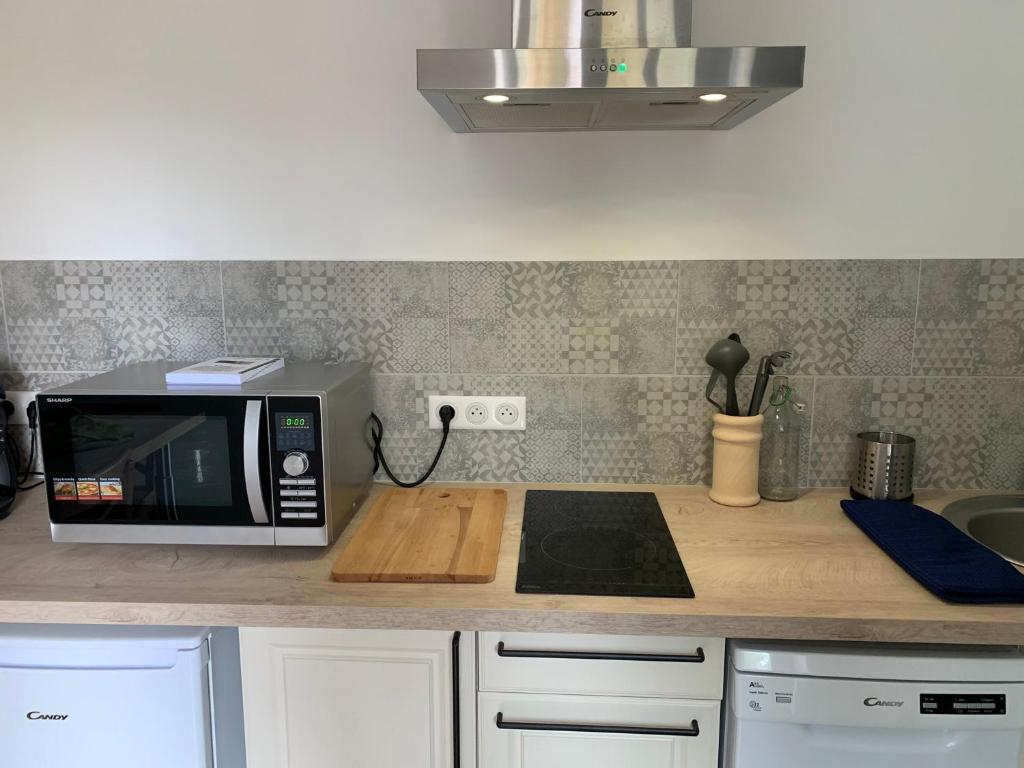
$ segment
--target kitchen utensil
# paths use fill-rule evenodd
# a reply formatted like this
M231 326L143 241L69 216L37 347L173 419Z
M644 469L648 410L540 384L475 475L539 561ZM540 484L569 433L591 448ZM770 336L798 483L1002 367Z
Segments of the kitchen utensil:
M507 501L506 491L499 489L473 489L438 486L426 486L414 489L387 489L377 501L333 566L331 575L336 582L489 582L494 580Z
M855 498L904 501L913 499L912 482L916 441L913 437L893 432L862 432L857 435L857 456L851 486L851 492Z
M713 414L714 427L712 433L714 439L713 454L713 478L709 496L712 501L728 506L740 507L756 505L761 499L758 492L759 450L762 434L763 416L743 417Z
M709 378L705 393L706 399L721 412L725 411L724 407L711 397L720 375L718 370L713 368ZM739 334L734 332L727 337L736 342L741 342L741 338Z
M781 366L792 357L792 353L787 351L779 351L761 358L748 410L746 416L754 416L760 412L764 396L767 389L769 378L776 373L776 369Z
M706 363L726 377L727 397L725 413L732 416L740 415L735 385L736 377L749 360L750 355L747 349L740 343L727 338L715 343L705 356Z

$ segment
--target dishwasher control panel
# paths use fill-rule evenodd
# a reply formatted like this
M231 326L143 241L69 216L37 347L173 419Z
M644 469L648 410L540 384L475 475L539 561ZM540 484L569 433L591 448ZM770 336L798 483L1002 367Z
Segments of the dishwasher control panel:
M1006 694L937 694L921 693L920 698L920 713L924 715L932 714L945 715L1006 715Z

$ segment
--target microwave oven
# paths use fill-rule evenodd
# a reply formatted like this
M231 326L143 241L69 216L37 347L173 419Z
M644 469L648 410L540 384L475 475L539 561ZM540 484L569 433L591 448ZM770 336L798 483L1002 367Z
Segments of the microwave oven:
M271 545L320 546L331 544L370 490L374 463L367 432L372 403L369 368L361 363L293 363L239 386L183 386L165 384L165 373L185 364L151 362L132 365L42 392L37 396L40 436L52 537L57 542Z

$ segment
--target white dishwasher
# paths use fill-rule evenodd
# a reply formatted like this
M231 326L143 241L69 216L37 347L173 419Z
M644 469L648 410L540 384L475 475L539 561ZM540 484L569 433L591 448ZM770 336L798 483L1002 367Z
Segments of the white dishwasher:
M65 768L213 768L238 768L245 763L242 725L237 630L184 627L115 627L0 624L0 766L61 766Z
M1019 648L867 645L848 643L823 644L738 642L730 644L723 761L725 768L995 768L1019 768L1024 765L1024 657Z

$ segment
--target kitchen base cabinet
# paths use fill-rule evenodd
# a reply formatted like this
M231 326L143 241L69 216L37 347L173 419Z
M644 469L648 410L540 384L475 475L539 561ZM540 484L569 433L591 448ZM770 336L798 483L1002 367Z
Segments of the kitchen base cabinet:
M453 632L242 628L240 633L243 691L248 768L455 768L453 711L456 707L453 684ZM471 632L458 642L460 691L461 768L474 767L474 638Z
M497 693L481 692L479 696L479 734L480 764L482 768L711 768L718 766L720 701Z

